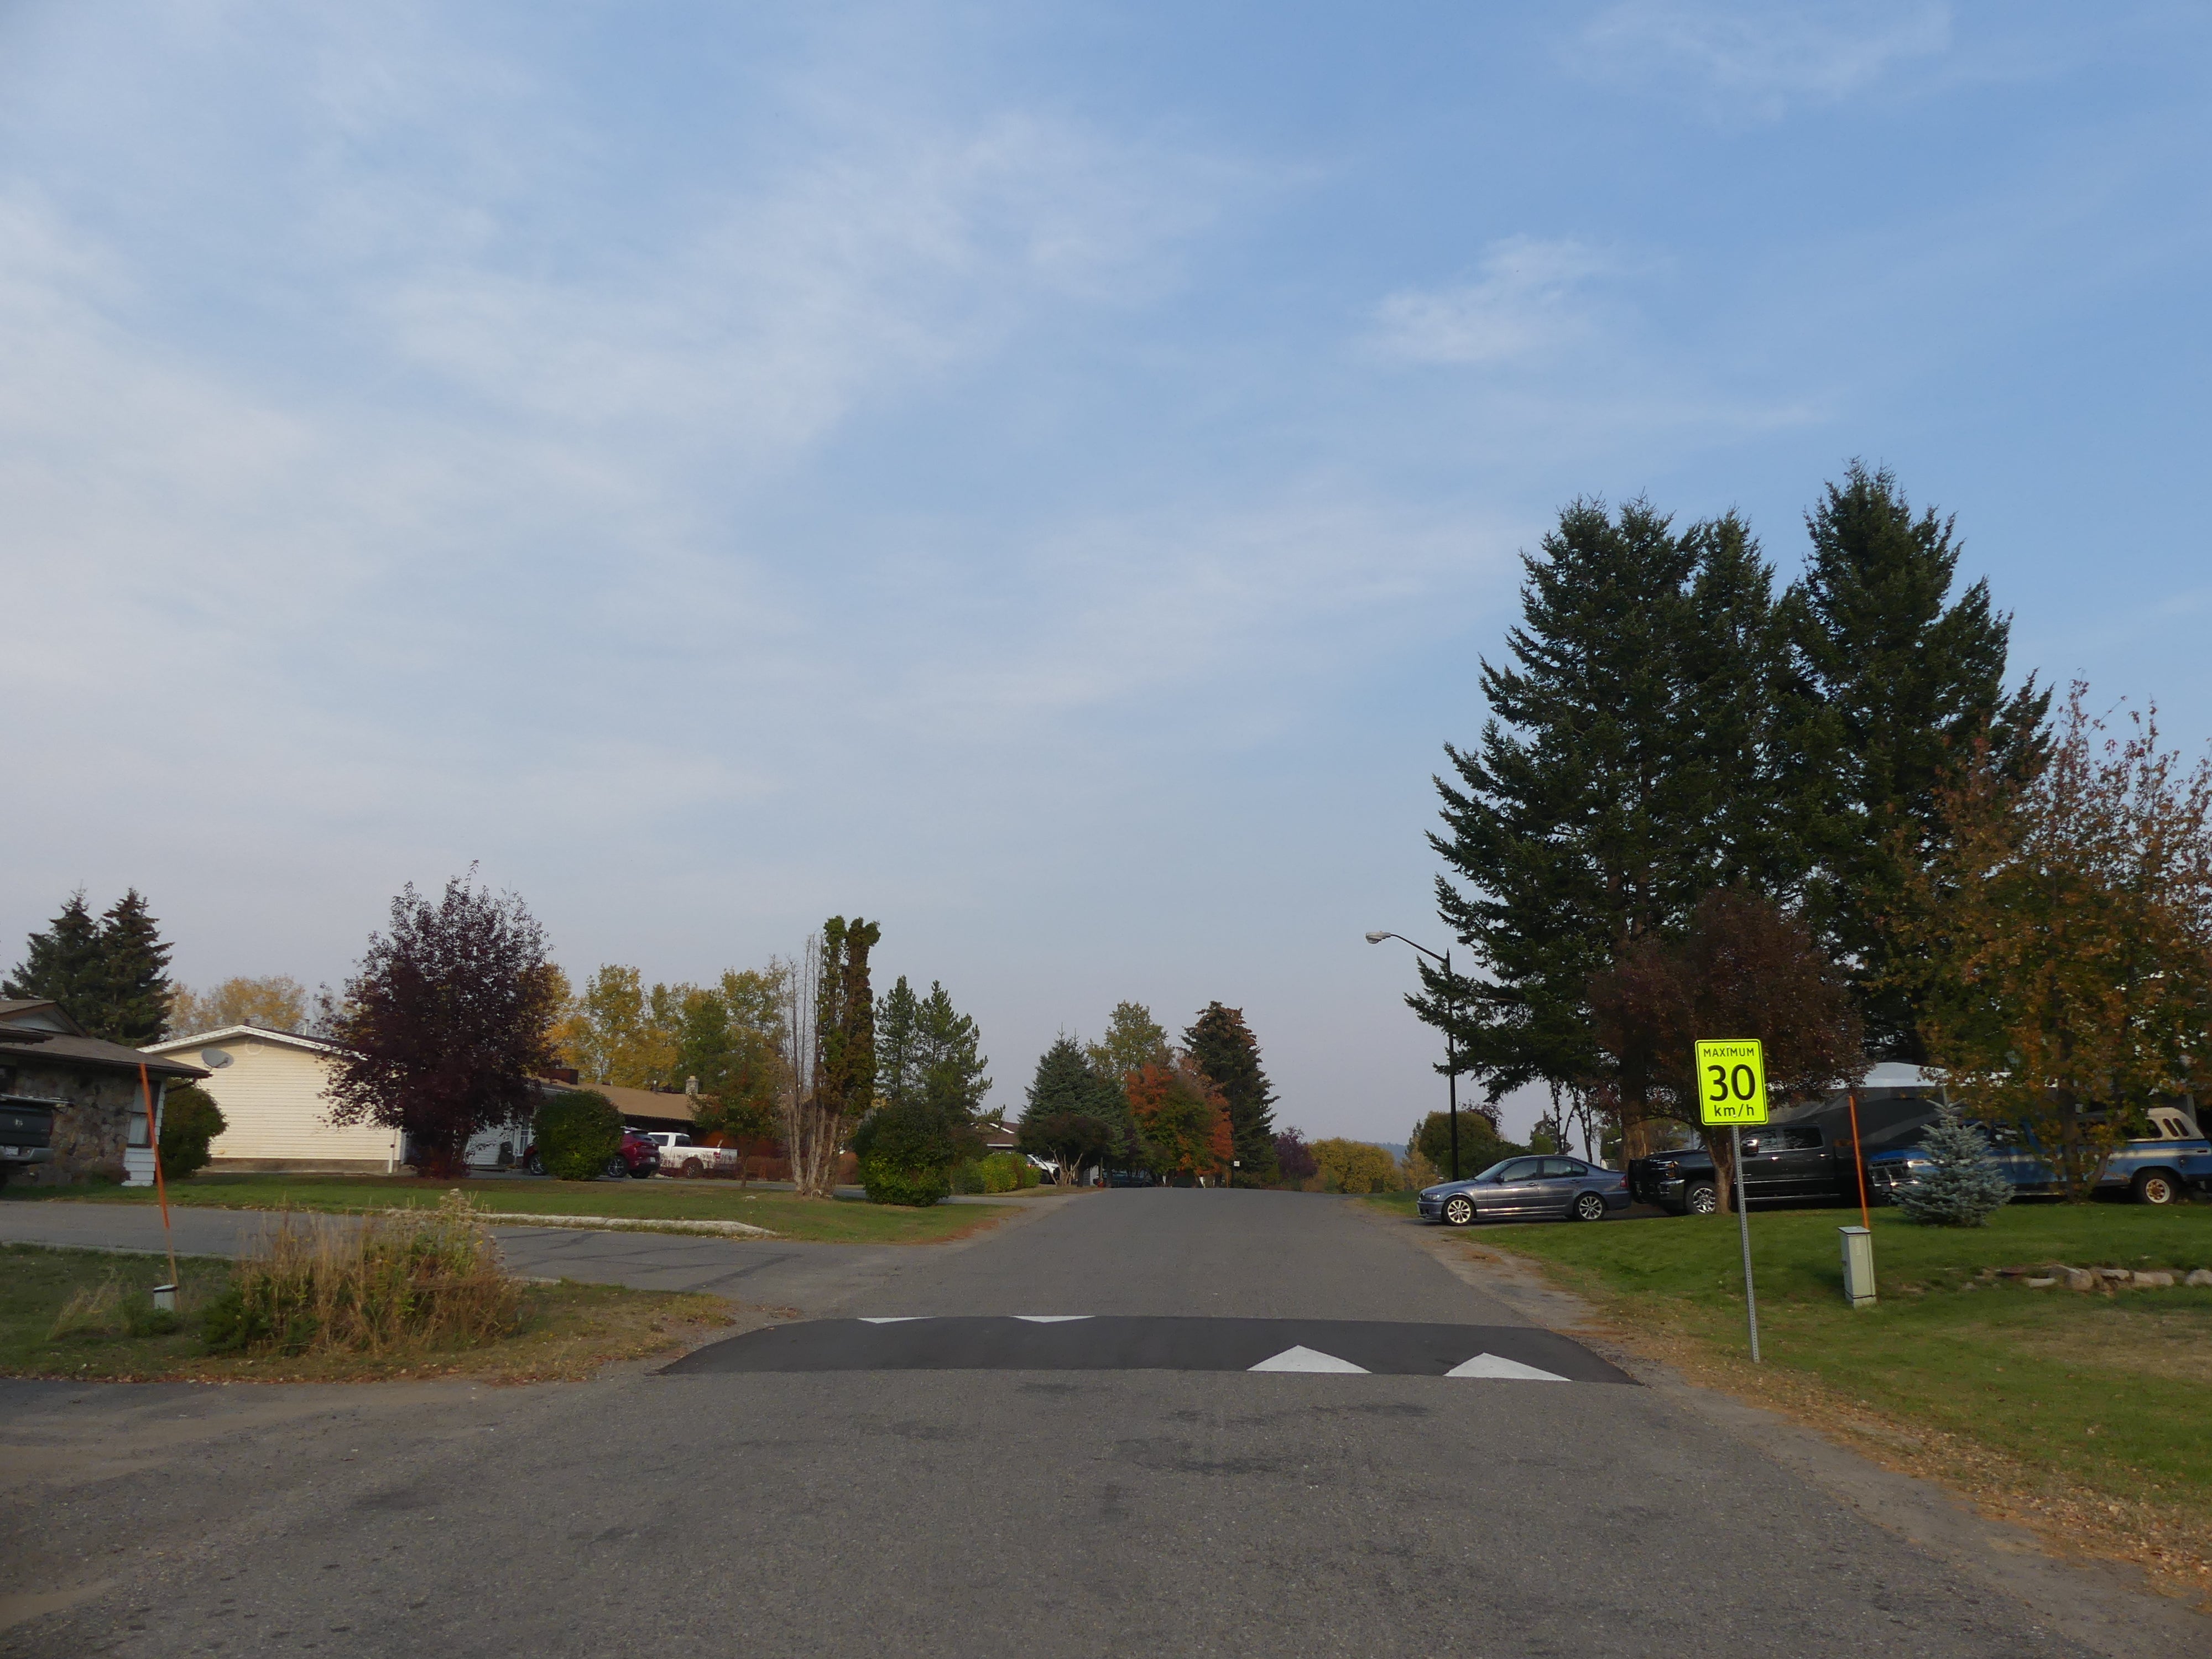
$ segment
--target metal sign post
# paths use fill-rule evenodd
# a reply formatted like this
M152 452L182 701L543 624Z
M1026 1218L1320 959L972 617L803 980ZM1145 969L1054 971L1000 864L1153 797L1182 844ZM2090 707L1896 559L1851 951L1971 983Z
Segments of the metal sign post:
M1761 1042L1752 1039L1701 1041L1695 1043L1701 1122L1709 1127L1726 1124L1730 1128L1751 1358L1754 1364L1761 1361L1746 1201L1741 1128L1744 1124L1764 1125L1769 1119Z
M1741 1125L1730 1125L1736 1181L1736 1201L1746 1293L1750 1355L1753 1364L1761 1363L1747 1210L1745 1206L1741 1130Z

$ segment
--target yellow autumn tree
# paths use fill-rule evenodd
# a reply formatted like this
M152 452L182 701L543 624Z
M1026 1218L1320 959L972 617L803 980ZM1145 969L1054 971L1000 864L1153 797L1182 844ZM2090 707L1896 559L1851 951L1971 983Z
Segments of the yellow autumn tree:
M2023 784L1979 752L1940 803L1952 834L1948 848L1916 884L1899 924L1924 995L1922 1032L1932 1060L1948 1071L1950 1091L1977 1114L2022 1124L2073 1200L2090 1197L2115 1147L2138 1132L2148 1104L2203 1086L2212 1000L2212 762L2184 770L2179 756L2160 749L2154 708L2117 737L2085 711L2086 686L2074 685L2045 769Z

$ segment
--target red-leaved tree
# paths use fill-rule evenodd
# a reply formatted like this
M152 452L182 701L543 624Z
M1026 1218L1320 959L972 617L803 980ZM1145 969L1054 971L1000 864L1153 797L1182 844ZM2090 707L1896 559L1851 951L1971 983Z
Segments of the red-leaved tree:
M1674 940L1650 935L1628 948L1613 968L1593 979L1589 992L1599 1042L1625 1074L1641 1073L1653 1107L1693 1123L1698 1115L1693 1044L1699 1040L1753 1038L1762 1042L1770 1094L1809 1096L1856 1082L1865 1068L1862 1024L1844 976L1824 957L1804 922L1761 896L1734 890L1716 890L1698 902L1685 935ZM1730 1139L1725 1131L1700 1129L1715 1160L1723 1209L1732 1204L1734 1173Z
M409 885L392 901L388 933L374 933L340 1001L323 1000L323 1024L338 1048L328 1088L336 1124L373 1123L402 1130L414 1143L418 1173L445 1180L466 1176L465 1146L481 1129L527 1119L537 1101L532 1080L557 1064L550 1032L561 1010L561 981L547 959L544 933L517 895L495 896L473 884L473 866L467 875L450 879L435 902Z

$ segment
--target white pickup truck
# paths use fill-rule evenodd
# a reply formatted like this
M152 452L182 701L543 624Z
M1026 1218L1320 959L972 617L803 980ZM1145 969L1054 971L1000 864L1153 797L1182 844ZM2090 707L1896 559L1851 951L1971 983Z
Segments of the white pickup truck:
M743 1156L735 1149L696 1144L688 1134L674 1132L647 1132L647 1137L659 1147L661 1175L696 1177L714 1173L741 1174Z

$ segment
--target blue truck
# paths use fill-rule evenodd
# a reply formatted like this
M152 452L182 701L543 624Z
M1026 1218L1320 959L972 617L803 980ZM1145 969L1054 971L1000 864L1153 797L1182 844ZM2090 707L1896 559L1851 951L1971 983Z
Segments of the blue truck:
M2148 1109L2152 1134L2123 1142L2111 1155L2095 1188L2096 1195L2151 1205L2168 1205L2181 1201L2191 1190L2212 1195L2212 1146L2189 1106L2160 1104ZM2055 1168L2029 1131L2011 1123L1977 1123L1990 1144L1992 1157L2020 1196L2057 1194L2063 1190ZM1915 1185L1933 1164L1918 1146L1901 1146L1875 1153L1865 1160L1869 1194L1887 1200L1899 1188Z

